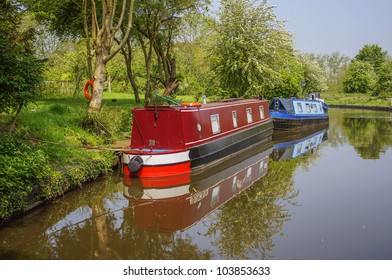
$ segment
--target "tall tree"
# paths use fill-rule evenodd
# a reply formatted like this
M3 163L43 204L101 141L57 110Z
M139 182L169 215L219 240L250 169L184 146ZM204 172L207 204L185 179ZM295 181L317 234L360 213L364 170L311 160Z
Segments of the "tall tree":
M347 68L350 61L350 58L346 56L341 54L337 51L330 54L318 55L317 58L324 71L325 80L329 91L339 91L341 86L340 84L342 75Z
M155 84L160 83L165 87L166 94L173 90L178 86L178 82L176 78L176 64L173 55L173 44L176 34L175 32L179 22L183 16L192 11L196 11L210 1L206 0L149 0L138 2L135 8L136 13L134 26L135 24L136 33L145 57L146 75L145 103L149 103L151 98L151 93ZM157 60L157 67L156 76L153 76L153 70L154 54Z
M320 65L316 57L312 54L303 54L299 56L302 64L303 80L304 84L303 85L303 93L307 93L316 91L317 92L326 90L327 88L323 71L323 69Z
M5 1L0 4L1 11L0 16L0 113L5 112L9 114L15 112L14 119L9 130L12 132L22 108L35 99L38 93L38 87L42 81L43 65L35 58L32 46L33 31L31 28L26 30L20 30L19 28L22 10L14 1Z
M105 81L105 71L106 65L123 47L127 42L132 26L132 20L134 0L123 0L122 3L118 3L117 0L106 0L102 1L102 16L100 21L99 19L96 4L94 0L91 0L92 22L91 27L92 49L95 59L93 95L89 104L89 112L100 110L102 104L104 83ZM120 42L113 51L112 49L115 44L114 37L121 36ZM121 28L125 23L126 12L128 15L128 21L123 33L120 33ZM116 11L119 5L121 9L118 19ZM117 24L114 23L117 18ZM83 9L87 9L85 5Z
M52 29L56 31L59 36L70 35L79 38L85 36L89 60L89 64L91 64L91 58L95 58L95 65L93 73L91 75L94 82L93 91L93 96L89 105L89 113L100 110L102 103L106 64L120 51L127 41L131 31L133 14L134 0L84 0L80 1L74 0L21 0L28 8L36 12L38 17L50 23ZM119 40L119 44L115 44L115 38Z
M218 37L212 49L212 61L216 75L220 82L221 87L226 94L230 96L260 95L266 85L272 85L281 79L280 71L285 68L290 57L294 56L293 44L291 35L285 31L283 23L277 19L274 13L274 7L268 5L266 0L261 1L243 0L223 0L217 25L217 29Z
M349 93L367 93L371 91L375 87L377 77L372 66L369 62L355 60L350 63L343 83L344 87L344 92Z
M376 44L370 45L366 44L358 53L355 57L354 59L358 61L361 61L370 63L373 67L375 72L378 73L383 63L385 63L388 55L386 51L383 51L381 47Z

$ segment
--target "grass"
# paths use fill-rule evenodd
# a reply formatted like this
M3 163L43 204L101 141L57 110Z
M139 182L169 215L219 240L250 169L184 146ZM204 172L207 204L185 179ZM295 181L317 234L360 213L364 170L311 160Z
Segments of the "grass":
M367 94L356 93L352 94L342 93L328 92L330 93L326 92L322 94L322 98L324 99L327 104L350 105L357 105L374 106L378 106L387 107L392 106L391 100L392 96L371 96Z
M131 128L131 110L135 103L129 94L114 93L116 94L105 94L102 109L98 114L91 115L87 114L88 102L83 96L45 96L23 109L18 120L16 131L10 136L6 131L11 118L5 114L0 115L0 136L2 153L0 157L0 222L9 218L14 215L23 211L27 205L26 199L33 188L39 187L39 193L34 197L43 200L51 200L69 190L80 187L104 173L110 172L115 155L113 150L108 149L117 141L129 139ZM91 146L100 147L101 150L84 149Z

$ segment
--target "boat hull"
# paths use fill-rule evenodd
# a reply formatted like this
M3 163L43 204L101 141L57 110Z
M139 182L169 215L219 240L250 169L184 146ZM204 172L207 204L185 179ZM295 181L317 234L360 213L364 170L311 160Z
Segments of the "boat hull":
M328 126L329 124L329 118L327 114L326 116L320 117L311 118L311 117L306 118L300 117L296 118L292 118L278 117L280 116L273 117L273 125L275 130L303 130L306 125L306 129L321 127Z
M182 151L174 150L160 151L148 150L144 151L136 150L125 150L123 156L123 170L125 175L137 177L160 177L177 175L190 173L192 171L202 170L220 164L220 162L225 160L229 157L234 157L243 150L247 149L253 145L265 143L272 141L273 124L271 119L266 122L261 123L258 125L226 136L219 139L186 149ZM130 172L129 163L136 157L140 157L143 161L141 168L136 172Z

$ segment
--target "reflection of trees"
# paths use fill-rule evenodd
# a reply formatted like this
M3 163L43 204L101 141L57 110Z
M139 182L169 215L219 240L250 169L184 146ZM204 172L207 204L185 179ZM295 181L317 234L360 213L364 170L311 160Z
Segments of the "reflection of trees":
M309 157L306 155L296 159L279 162L270 161L268 174L242 193L237 197L226 204L216 213L216 217L210 221L211 225L206 235L215 237L213 244L219 248L221 255L230 258L246 258L248 254L259 255L264 259L269 258L268 252L272 250L274 246L272 241L272 237L277 234L281 234L284 223L289 220L291 215L286 207L287 203L294 204L293 200L299 193L293 189L292 179L292 175L297 166L303 159Z
M340 146L347 141L342 127L343 120L344 118L345 110L341 109L329 109L329 119L328 144L335 148Z
M388 147L392 146L392 123L390 118L375 117L367 117L363 111L360 116L346 117L343 122L344 131L349 141L353 146L362 159L378 159L380 155L385 152ZM372 115L374 116L376 112L372 112Z
M9 227L0 229L0 259L210 259L210 251L200 251L189 236L185 236L180 233L165 233L149 232L135 227L132 204L128 206L122 196L122 187L117 186L116 176L103 181L94 183L87 188L66 194L65 198L55 201L46 207L37 210L31 216L30 220L28 215L19 224L17 220ZM120 201L122 205L114 205Z

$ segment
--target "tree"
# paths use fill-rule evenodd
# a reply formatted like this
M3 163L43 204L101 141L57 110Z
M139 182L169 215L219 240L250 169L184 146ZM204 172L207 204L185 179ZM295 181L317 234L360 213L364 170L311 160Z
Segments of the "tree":
M303 67L299 58L299 56L293 57L293 59L289 61L285 69L280 72L281 78L271 86L266 86L264 89L263 94L265 98L270 99L276 97L284 97L289 98L295 96L299 96L302 91L301 84L304 80Z
M182 18L188 13L194 11L204 6L207 0L161 0L157 1L146 1L138 2L136 8L135 23L136 35L144 53L146 69L146 78L145 101L148 104L151 98L151 93L156 84L160 83L165 87L164 94L167 95L178 87L179 83L176 76L176 63L173 52L174 41L178 31L178 26ZM154 54L156 58L156 71L154 76L153 70Z
M89 69L91 69L91 59L95 58L95 69L88 75L94 80L93 93L93 98L90 100L88 112L92 112L100 110L102 103L106 64L120 51L127 41L132 27L132 23L134 0L104 0L100 1L96 0L84 0L80 1L70 0L21 0L27 8L35 12L38 18L49 23L52 29L60 36L68 35L78 38L85 37ZM119 44L115 44L115 38L119 40Z
M302 65L303 79L304 84L303 89L303 93L307 93L316 91L317 92L326 90L327 87L325 81L323 70L315 56L312 54L304 54L300 56L300 60Z
M360 61L356 60L353 60L348 67L346 76L343 83L344 88L344 92L349 93L356 93L354 92L365 93L370 92L374 87L376 83L377 78L372 66L369 62Z
M342 91L342 85L341 78L349 64L350 58L344 55L342 55L337 51L330 54L318 55L317 58L320 64L324 71L324 75L327 87L329 91Z
M122 0L121 11L118 19L116 10L120 4L115 0L106 0L102 1L102 15L101 20L99 20L95 1L91 0L92 20L91 27L92 53L95 58L95 62L93 94L89 104L89 112L100 110L102 104L106 65L123 47L127 42L132 26L132 20L134 0ZM123 33L119 32L124 23L126 12L128 13L128 21ZM121 36L120 42L113 51L112 49L114 45L116 36ZM83 5L83 13L86 14L87 5ZM85 27L87 24L87 17L85 17ZM115 19L117 19L117 24L114 24ZM83 0L84 4L87 0Z
M384 92L392 94L392 60L389 60L381 65L380 69L378 71L378 79L377 84L374 90L374 95L378 95Z
M354 60L366 62L370 63L370 64L374 69L374 70L378 75L378 72L381 68L382 64L385 63L388 55L386 51L383 51L381 47L375 44L371 45L366 44L358 53L355 57Z
M38 88L42 80L43 67L42 63L38 61L34 55L32 44L33 33L31 29L23 30L19 30L22 11L14 1L7 1L0 4L1 11L0 16L0 113L4 112L10 114L15 112L15 116L10 128L10 132L12 132L22 108L35 99L38 93Z
M260 95L265 86L272 85L281 79L280 71L287 66L287 62L294 54L293 46L291 37L284 29L283 23L277 20L272 6L267 5L267 1L261 1L258 5L256 1L249 0L223 0L219 16L219 20L216 25L217 34L217 38L212 48L211 54L212 64L218 80L223 91L226 95L234 97Z

